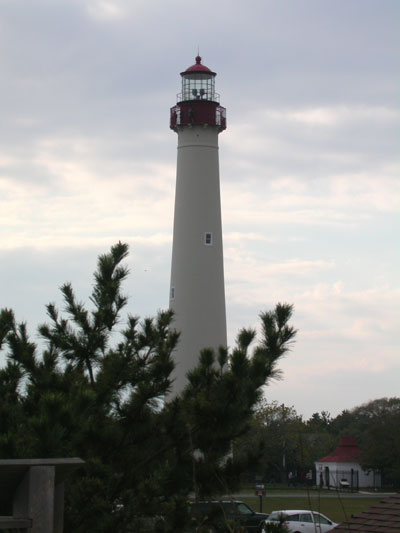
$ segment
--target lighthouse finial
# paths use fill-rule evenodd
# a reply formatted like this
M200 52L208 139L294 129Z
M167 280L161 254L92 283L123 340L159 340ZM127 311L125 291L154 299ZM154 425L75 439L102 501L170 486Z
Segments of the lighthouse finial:
M201 64L201 59L202 59L200 55L199 48L199 44L198 46L198 51L197 55L195 59L196 60L196 64Z

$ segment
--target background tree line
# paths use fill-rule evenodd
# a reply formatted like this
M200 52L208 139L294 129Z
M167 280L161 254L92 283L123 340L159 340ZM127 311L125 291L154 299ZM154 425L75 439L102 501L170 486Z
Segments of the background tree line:
M247 473L250 480L256 476L261 477L266 481L274 483L287 482L289 472L297 473L296 482L305 484L305 473L314 467L314 461L326 456L336 448L342 436L353 435L362 451L361 464L366 469L381 470L383 486L400 488L400 398L380 398L342 412L337 417L331 417L329 413L323 411L314 413L309 419L305 420L296 412L295 408L264 400L260 404L252 418L251 429L247 434L235 441L235 453L239 456L251 450L257 459Z

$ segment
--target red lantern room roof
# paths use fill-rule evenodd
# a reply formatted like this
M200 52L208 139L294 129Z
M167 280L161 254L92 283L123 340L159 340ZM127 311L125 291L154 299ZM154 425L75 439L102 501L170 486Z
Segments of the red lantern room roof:
M202 64L201 63L202 58L198 55L195 59L196 63L193 65L187 68L185 71L180 74L183 75L187 73L197 73L195 72L202 73L206 73L210 74L214 76L217 74L213 72L208 68L208 67Z

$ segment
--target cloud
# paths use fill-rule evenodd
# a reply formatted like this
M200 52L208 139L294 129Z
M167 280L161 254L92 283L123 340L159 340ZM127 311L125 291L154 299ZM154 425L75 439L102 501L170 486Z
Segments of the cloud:
M69 278L84 296L89 290L96 257L119 239L132 244L130 291L133 300L130 310L143 316L167 305L170 262L177 138L168 128L169 111L180 89L180 72L193 63L199 45L205 64L218 72L217 90L228 113L228 129L220 137L220 154L228 324L230 340L242 325L255 324L258 312L280 301L294 302L299 338L294 350L284 362L285 380L272 389L282 402L295 404L300 410L347 406L369 387L374 395L385 389L397 391L396 374L398 274L398 259L395 253L400 197L398 143L399 128L396 9L398 1L386 0L384 9L369 0L325 4L295 0L288 4L254 0L251 10L241 2L204 0L193 21L187 22L188 3L180 0L150 2L122 0L26 1L17 0L1 5L0 36L3 105L0 132L0 260L2 301L26 314L32 324L38 319L37 306L52 299L58 285Z
M361 225L381 213L397 213L400 206L400 183L391 167L383 170L379 177L366 172L342 174L328 177L316 177L312 179L304 179L300 176L291 176L273 177L260 186L257 179L252 185L248 179L245 183L232 182L223 184L223 215L225 223L248 228L280 224L288 225L299 224L319 226L331 225L335 226L354 225Z
M124 17L124 13L121 2L114 1L96 0L86 1L87 10L89 15L96 19L105 20L120 20Z
M308 108L289 110L266 109L260 113L267 122L271 120L280 122L284 121L301 123L306 125L310 125L324 127L333 127L342 126L346 124L367 122L369 124L376 122L398 122L400 118L400 113L398 109L381 106L362 106L358 105L351 107L341 106Z
M236 232L224 233L224 242L230 246L234 244L239 244L245 242L253 241L260 242L274 242L276 239L272 236L268 236L262 235L254 232L248 233Z
M266 277L277 276L305 276L314 274L321 270L334 268L334 264L321 260L310 261L298 259L293 259L282 262L274 262L262 263L251 257L247 250L242 250L242 254L237 248L228 248L225 255L226 259L229 264L229 281L240 280L245 276L249 283L258 286Z
M143 166L132 164L119 166L116 161L104 162L102 170L96 158L96 151L86 151L84 143L79 144L80 150L71 151L55 149L52 142L43 144L31 163L33 167L40 168L45 175L53 176L53 181L45 183L15 180L12 175L12 165L7 169L8 173L0 179L0 190L5 201L0 217L1 228L0 243L3 249L31 245L39 247L81 245L89 240L93 241L107 237L116 240L127 234L133 237L138 233L143 236L162 231L167 227L172 228L174 173L174 167L156 163Z

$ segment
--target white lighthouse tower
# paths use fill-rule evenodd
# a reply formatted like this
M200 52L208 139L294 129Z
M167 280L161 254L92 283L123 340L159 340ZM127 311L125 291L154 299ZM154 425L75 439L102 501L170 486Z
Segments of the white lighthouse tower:
M172 395L180 393L186 384L186 373L196 366L201 349L208 347L216 348L227 345L221 213L218 144L218 134L226 128L226 110L219 105L219 96L215 91L215 73L201 63L201 57L197 55L195 64L182 73L182 91L177 97L177 104L171 109L170 126L178 135L178 150L170 295L170 308L175 312L174 327L182 333L175 355L176 365Z

